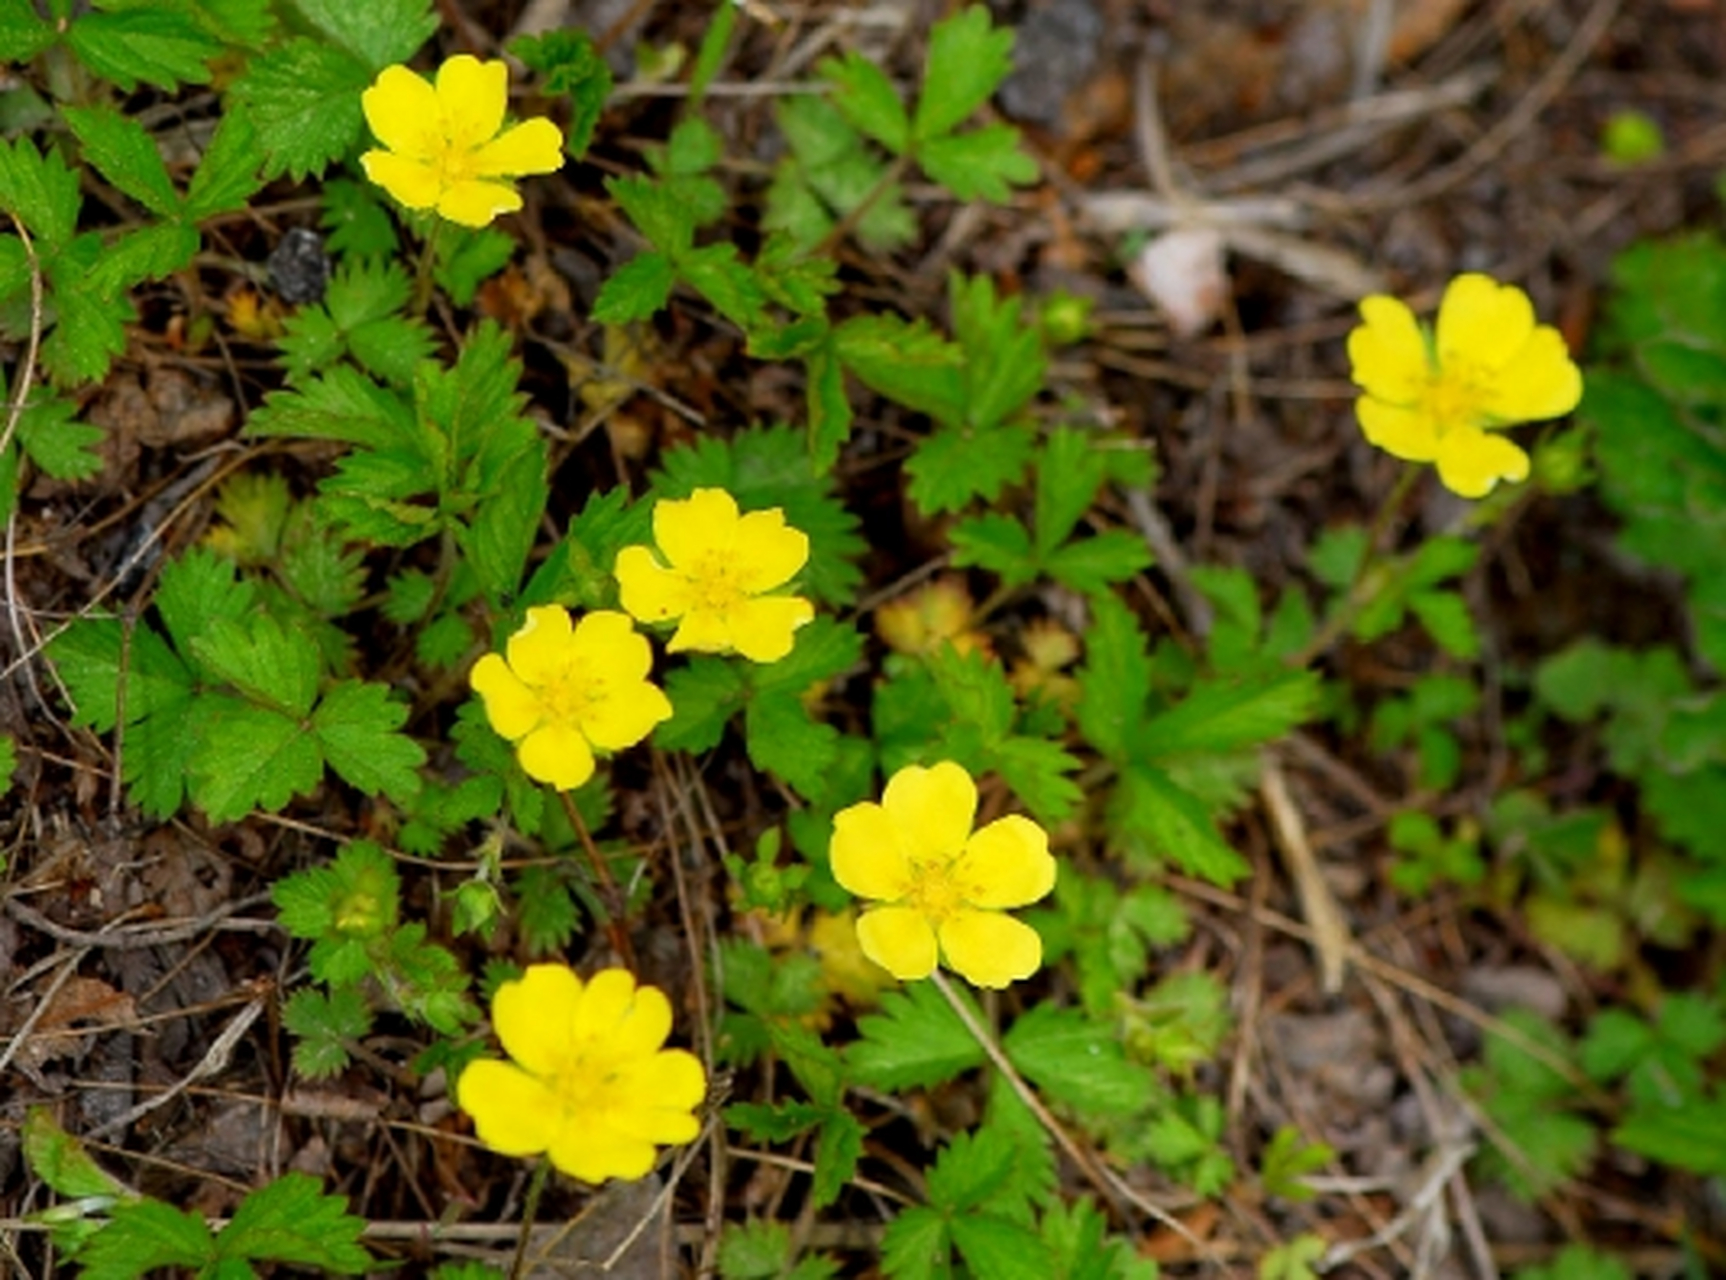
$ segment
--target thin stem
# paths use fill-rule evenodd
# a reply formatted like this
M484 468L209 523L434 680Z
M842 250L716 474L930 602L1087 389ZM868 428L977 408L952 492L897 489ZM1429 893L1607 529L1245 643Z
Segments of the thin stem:
M813 252L812 257L830 256L876 204L903 176L909 167L910 155L899 155L889 166L863 199L850 209L823 239Z
M626 926L626 898L591 835L570 792L560 788L557 793L572 826L578 836L594 874L609 918L603 922L614 949L633 972L638 968Z
M508 1273L510 1280L521 1280L526 1253L541 1197L548 1180L551 1167L549 1158L542 1157L535 1169L527 1191L520 1233L510 1269Z
M1212 1249L1169 1212L1156 1205L1098 1164L1094 1157L1079 1146L1047 1109L1030 1086L1016 1070L988 1030L980 1022L943 973L937 969L929 975L932 982L1021 1101L1061 1149L1080 1169L1105 1198L1111 1201L1124 1200L1183 1239L1201 1256L1217 1266L1221 1261Z
M425 237L416 269L415 280L410 312L412 317L423 317L429 307L433 289L437 250L444 224L442 218L433 213L431 227Z

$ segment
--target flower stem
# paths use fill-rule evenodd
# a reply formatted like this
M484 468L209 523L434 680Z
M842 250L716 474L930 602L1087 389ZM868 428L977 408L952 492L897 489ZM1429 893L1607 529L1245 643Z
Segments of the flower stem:
M638 967L625 924L626 914L626 898L591 835L570 792L559 788L557 793L573 828L580 840L594 874L608 917L604 922L612 946L629 969L634 972Z
M540 1200L548 1180L551 1167L550 1158L541 1158L534 1170L526 1195L520 1233L508 1275L510 1280L520 1280L533 1225L535 1221Z
M413 293L409 314L413 317L423 317L430 304L434 283L434 274L438 244L443 227L443 220L433 214L431 226L424 239L416 270Z

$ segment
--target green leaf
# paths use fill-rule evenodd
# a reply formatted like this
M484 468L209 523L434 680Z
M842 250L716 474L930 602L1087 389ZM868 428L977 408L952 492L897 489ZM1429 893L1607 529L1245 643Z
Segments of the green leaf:
M1410 594L1408 601L1409 607L1439 646L1451 656L1464 660L1472 660L1480 655L1480 641L1465 601L1455 591L1419 591Z
M851 125L896 154L903 154L911 144L911 123L898 91L880 67L858 52L850 51L841 58L826 58L817 66L817 73L835 85L832 103Z
M609 67L588 33L570 28L558 28L538 36L521 37L511 42L509 51L542 77L544 92L568 97L571 108L571 121L566 134L566 151L573 158L579 160L586 154L596 126L613 88L613 78Z
M1267 1252L1260 1261L1257 1273L1258 1280L1317 1280L1320 1273L1316 1268L1328 1249L1325 1239L1315 1234L1305 1232L1284 1244L1278 1245Z
M44 391L32 395L18 420L16 432L18 441L33 463L54 479L87 480L101 471L104 462L96 450L105 433L99 428L73 420L79 409L74 401Z
M1692 1099L1671 1107L1636 1107L1611 1133L1612 1142L1655 1161L1708 1177L1726 1176L1726 1147L1719 1141L1719 1135L1726 1130L1726 1097L1709 1100Z
M310 794L322 776L322 760L315 742L306 735L299 721L276 711L227 698L201 698L199 708L207 717L189 763L192 797L214 823L229 822L244 817L257 807L273 812L283 809L294 795Z
M1077 1009L1058 1009L1050 1004L1038 1004L1016 1021L1003 1039L1003 1048L1014 1065L1037 1085L1044 1097L1072 1108L1082 1116L1093 1118L1130 1116L1142 1110L1154 1094L1154 1081L1149 1070L1127 1059L1112 1023L1092 1020Z
M202 221L218 214L242 208L262 185L259 172L264 160L264 154L252 118L244 111L230 111L223 116L191 180L185 196L185 215L189 220Z
M9 146L0 140L0 208L18 217L36 239L38 255L46 255L72 241L81 202L78 173L68 168L58 152L41 153L29 140L20 138Z
M1244 858L1222 840L1203 804L1161 770L1147 766L1133 766L1124 771L1109 804L1109 829L1114 844L1133 856L1154 860L1170 860L1187 872L1226 888L1246 875L1250 869Z
M1315 672L1293 671L1269 677L1239 681L1200 681L1178 705L1140 725L1135 738L1147 760L1167 760L1188 754L1236 751L1275 741L1306 720L1315 712L1321 684Z
M294 0L295 7L325 38L355 56L375 73L392 64L408 62L436 31L439 23L429 0L370 0L364 4L346 3L342 0Z
M985 429L942 427L922 441L903 467L911 479L907 491L921 512L932 515L961 509L976 496L993 502L1005 487L1018 481L1029 463L1035 439L1030 427L1016 424Z
M311 719L311 729L330 768L363 793L386 795L396 801L406 801L419 789L417 770L426 763L426 753L418 744L398 731L407 718L409 707L392 699L389 687L381 684L348 680L336 684L326 694Z
M296 181L321 172L330 162L345 155L360 138L363 124L360 96L372 81L374 69L352 54L308 38L296 38L253 59L230 92L252 118L265 160L265 176L273 178L285 172Z
M0 0L0 48L6 49L6 58L10 62L24 65L55 42L57 35L54 26L39 15L32 0Z
M992 1215L961 1215L954 1216L950 1224L953 1242L973 1275L1002 1280L1046 1280L1052 1273L1052 1258L1048 1247L1041 1238L1027 1226Z
M438 243L434 279L456 306L465 307L471 305L481 285L510 263L516 248L516 239L498 228L446 228Z
M377 1261L358 1243L366 1220L347 1213L346 1197L323 1194L316 1178L298 1172L288 1174L246 1196L215 1241L218 1258L268 1261L313 1268L336 1274L359 1274L371 1269Z
M814 720L797 697L790 695L756 695L748 701L745 720L745 739L750 760L758 768L780 776L806 798L820 795L837 752L839 733L833 726Z
M176 1266L200 1268L217 1259L215 1242L201 1216L185 1213L159 1201L146 1199L114 1206L110 1222L81 1251L78 1260L84 1280L134 1280L155 1269Z
M665 691L673 706L673 716L655 729L653 741L663 749L703 752L717 745L730 718L744 704L745 680L732 665L720 658L700 656L692 659L686 666L669 671L665 680Z
M962 653L948 645L928 655L928 667L953 719L962 725L973 726L983 745L990 748L999 745L1009 734L1015 712L1013 692L998 661L978 651Z
M900 992L885 994L880 1013L858 1019L860 1038L847 1049L846 1061L858 1083L886 1090L940 1085L984 1063L983 1052L955 1013L931 983L917 983Z
M145 5L114 6L108 10L83 14L71 24L66 37L68 45L89 70L130 94L139 81L172 91L182 83L205 84L211 79L207 63L223 53L222 46L204 33L183 6L167 0Z
M123 1184L102 1169L75 1138L60 1127L47 1107L33 1104L26 1111L22 1128L22 1149L30 1171L62 1196L71 1199L124 1196L126 1192Z
M922 91L913 122L913 134L920 143L946 133L971 116L984 103L1011 72L1014 34L1010 28L993 28L987 8L975 4L938 23L931 31Z
M864 248L883 253L910 242L916 235L916 218L905 201L902 184L888 181L888 167L835 106L822 98L809 96L784 98L776 106L776 116L792 152L780 161L770 188L764 224L768 230L786 233L801 250L813 249L833 231L839 218L853 218L853 235Z
M55 385L64 389L105 377L113 358L127 348L126 324L136 317L129 301L113 295L109 288L99 288L95 275L101 268L103 249L98 235L83 234L50 266L50 293L57 320L41 347L41 362ZM160 234L178 239L184 229L158 226L130 236L134 246L153 250L161 245ZM113 265L138 266L135 259Z
M717 1258L719 1273L723 1280L780 1280L791 1264L793 1253L789 1229L783 1224L752 1219L744 1224L728 1224L721 1234Z
M1074 530L1090 508L1105 480L1107 464L1086 433L1070 427L1063 427L1048 433L1038 459L1035 501L1035 547L1039 558L1046 559Z
M845 388L842 364L830 340L805 358L809 445L812 464L818 474L826 474L838 461L841 450L849 437L853 420L853 413Z
M269 615L259 613L246 622L220 619L191 641L191 653L209 678L235 686L253 701L297 719L309 714L316 695L322 662L315 642L298 630L289 631Z
M1125 530L1113 529L1070 542L1056 549L1047 559L1046 569L1050 577L1074 590L1093 595L1104 593L1110 585L1130 578L1151 565L1153 558L1143 538Z
M124 234L106 248L89 274L87 284L92 303L121 315L116 303L126 307L125 318L131 319L130 309L119 297L140 282L167 278L190 263L199 248L199 234L188 226L170 223L158 223ZM56 273L56 294L64 311L65 286ZM62 324L71 323L62 313Z
M322 190L323 210L319 223L328 233L324 244L328 252L343 258L375 258L392 256L398 248L398 239L393 220L382 204L378 189L369 184L337 178L325 181Z
M913 323L890 315L865 315L846 320L834 330L835 349L845 367L878 394L947 423L963 423L967 411L962 351L920 320Z
M1020 133L1015 127L998 122L972 131L929 139L917 145L917 160L926 173L962 200L981 199L1003 204L1011 198L1011 186L1035 184L1040 173L1035 159L1019 147Z
M760 324L766 298L751 269L738 258L736 246L729 243L716 243L686 252L678 262L679 274L722 314L746 331Z
M1083 798L1083 793L1071 776L1081 769L1081 761L1055 741L1013 734L988 754L989 763L1040 822L1047 826L1054 826L1066 821Z
M396 387L410 384L416 364L432 355L433 341L425 324L398 314L408 304L411 287L406 271L397 264L356 259L341 265L331 277L321 305L303 306L286 320L280 344L290 381L305 383L349 353L370 372Z
M954 271L949 277L949 300L955 334L965 354L965 423L976 428L995 427L1023 409L1043 387L1047 369L1047 355L1040 326L1023 318L1023 298L998 295L989 276L965 277Z
M606 188L622 207L629 219L654 247L677 261L691 247L697 224L696 212L669 184L657 183L642 177L608 178Z
M1036 580L1040 557L1033 551L1031 537L1023 524L1013 517L996 512L986 512L981 515L960 521L952 527L949 536L953 549L954 566L983 568L1000 576L1003 587L1018 587Z
M104 105L86 108L68 107L61 112L79 141L82 154L108 181L158 216L171 217L178 213L182 203L154 140L137 121Z
M881 1238L881 1260L883 1272L897 1280L952 1280L954 1273L951 1262L948 1226L945 1216L932 1209L919 1206L902 1211L887 1227Z
M854 1177L862 1151L866 1130L860 1121L848 1110L836 1109L829 1112L819 1131L810 1193L813 1205L818 1210L831 1206L849 1181Z
M1104 593L1091 601L1092 621L1086 634L1087 658L1078 675L1081 694L1077 712L1078 725L1086 740L1102 754L1115 761L1123 759L1136 737L1150 691L1151 671L1147 642L1132 611L1116 596Z
M417 449L419 442L413 412L399 396L382 387L356 369L339 366L293 390L271 392L248 419L247 430L262 437L281 436L331 440L383 450L405 446Z
M676 280L676 271L670 259L662 252L648 251L637 255L607 279L594 304L591 318L599 324L622 324L651 317L664 307Z
M295 1038L293 1065L296 1072L312 1080L329 1078L345 1070L352 1059L348 1046L359 1041L371 1031L373 1024L371 1010L361 989L353 986L336 986L327 996L314 988L306 987L294 992L282 1009L282 1023Z

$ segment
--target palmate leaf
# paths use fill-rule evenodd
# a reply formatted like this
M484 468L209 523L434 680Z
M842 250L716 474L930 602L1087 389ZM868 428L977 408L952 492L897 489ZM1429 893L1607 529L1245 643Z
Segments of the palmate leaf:
M1027 425L1015 424L984 429L941 427L922 441L903 467L911 479L907 491L921 512L935 514L960 510L975 497L993 501L1005 487L1019 481L1030 461L1034 445L1034 433Z
M360 97L375 73L354 54L305 37L296 38L253 59L230 93L252 119L265 160L265 177L288 175L297 181L319 172L349 151L359 139L363 125Z
M146 5L104 4L99 11L80 15L69 25L65 41L88 70L130 93L140 81L171 91L182 83L201 84L210 82L209 62L223 54L222 46L201 29L186 6L172 0L162 0Z
M299 721L278 711L222 695L209 695L198 699L197 712L204 720L189 763L192 798L215 823L239 820L258 807L273 812L284 808L295 795L309 795L321 779L323 762L316 741L305 733Z
M927 174L962 200L982 199L1000 203L1010 200L1012 186L1035 183L1039 172L1035 159L1019 147L1020 131L1005 123L996 123L971 131L934 138L918 144L917 159Z
M397 801L407 801L418 791L419 779L416 771L427 762L423 748L398 731L407 718L408 707L391 699L391 690L383 684L346 680L335 685L324 695L309 723L327 763L342 778L366 794L383 794Z
M114 1206L110 1223L91 1239L78 1256L82 1276L94 1280L134 1280L162 1267L203 1267L216 1258L215 1241L201 1216L178 1210L159 1201L146 1199Z
M350 0L294 0L294 7L323 36L361 61L374 73L392 64L408 62L437 29L438 21L429 0L368 0L364 3L354 3Z
M1091 1118L1124 1117L1139 1113L1154 1095L1155 1083L1149 1069L1127 1059L1112 1021L1094 1020L1079 1011L1040 1003L1017 1020L1003 1040L1003 1047L1015 1066L1037 1085L1045 1096Z
M973 114L995 91L1012 70L1013 30L993 27L988 10L983 5L973 5L936 24L931 30L924 80L913 123L914 136L921 142L949 132Z
M850 1046L845 1056L853 1078L862 1084L886 1090L936 1086L984 1062L983 1050L931 983L917 983L898 993L884 995L880 1013L859 1019L860 1039Z
M226 1226L215 1239L215 1251L218 1258L280 1262L336 1274L358 1274L369 1270L376 1262L358 1242L366 1221L348 1213L346 1198L323 1193L317 1180L307 1174L291 1172L246 1196Z
M83 155L109 182L159 216L169 217L178 212L182 200L170 177L154 140L136 120L122 115L106 105L86 108L66 107L62 114L78 139Z

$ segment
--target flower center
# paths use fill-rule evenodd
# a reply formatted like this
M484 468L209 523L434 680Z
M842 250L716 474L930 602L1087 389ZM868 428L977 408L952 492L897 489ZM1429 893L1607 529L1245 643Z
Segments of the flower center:
M748 595L741 582L743 566L720 551L709 551L704 553L685 570L696 609L726 615L747 599Z
M565 1118L588 1119L617 1109L614 1097L623 1075L622 1064L582 1053L558 1065L544 1081L558 1101Z
M1491 373L1465 358L1450 357L1432 370L1422 396L1422 409L1439 436L1458 426L1481 426L1489 417L1484 408L1491 391Z
M534 689L549 719L559 724L580 726L593 707L608 695L607 681L571 664Z
M953 875L954 863L942 863L920 863L914 869L913 884L904 901L937 925L954 914L965 905L968 897L965 886Z
M426 124L422 137L422 152L445 188L475 178L475 148L453 141L450 128L440 119Z

